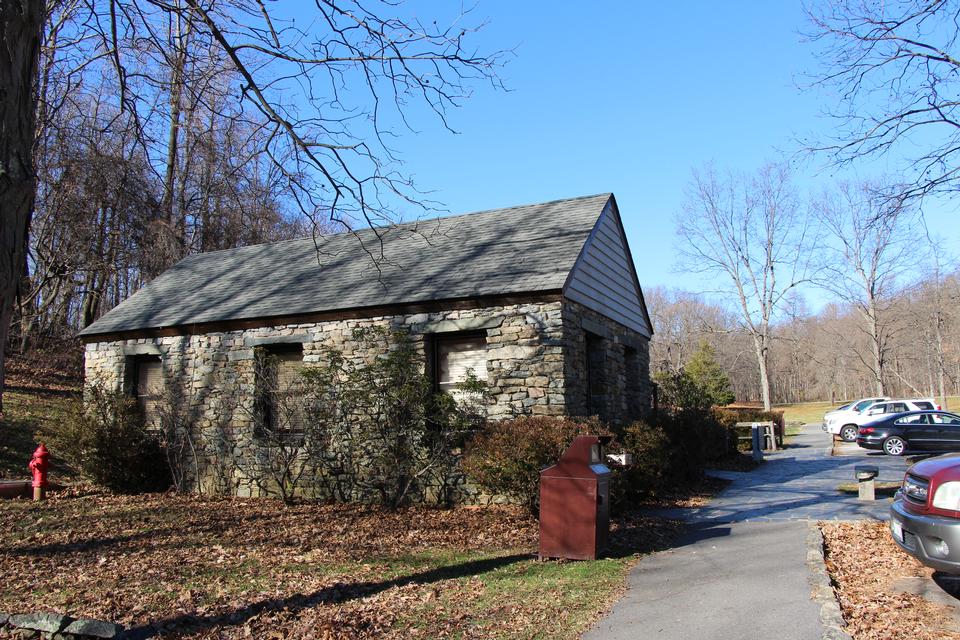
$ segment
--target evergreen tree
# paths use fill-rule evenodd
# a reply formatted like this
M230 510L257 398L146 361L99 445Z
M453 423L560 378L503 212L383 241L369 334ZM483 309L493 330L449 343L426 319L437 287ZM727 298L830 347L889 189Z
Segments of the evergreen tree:
M714 405L726 405L734 402L735 396L731 389L729 378L724 372L716 358L716 353L713 347L706 341L702 340L697 350L691 356L685 366L685 372L695 383L706 391Z

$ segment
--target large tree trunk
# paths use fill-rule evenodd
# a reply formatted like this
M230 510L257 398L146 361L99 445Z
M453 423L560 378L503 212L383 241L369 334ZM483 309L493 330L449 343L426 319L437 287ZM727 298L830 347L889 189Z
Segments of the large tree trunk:
M34 145L36 106L35 83L46 4L41 0L4 0L0 5L0 219L0 335L0 413L2 413L2 397L4 381L5 349L19 284L25 272L27 236L36 190L32 150Z
M772 407L771 400L770 382L768 368L769 347L767 343L768 337L763 335L754 334L754 341L760 379L760 388L764 409L766 411L770 411Z
M886 355L883 343L883 338L877 312L875 302L871 299L868 306L867 313L873 359L873 369L875 392L878 396L885 396L886 392L884 378L884 374Z

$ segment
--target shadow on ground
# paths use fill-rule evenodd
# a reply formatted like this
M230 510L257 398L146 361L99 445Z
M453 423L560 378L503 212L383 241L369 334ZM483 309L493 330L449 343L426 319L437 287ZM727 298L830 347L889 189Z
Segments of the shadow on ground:
M264 612L282 610L296 612L325 604L339 604L374 595L392 588L415 584L429 584L445 580L476 576L520 562L532 559L533 554L514 554L504 556L449 565L388 580L334 584L309 594L295 594L284 598L268 599L249 604L222 615L210 616L185 615L166 619L131 629L123 636L131 640L151 638L172 633L198 633L220 626L237 626Z

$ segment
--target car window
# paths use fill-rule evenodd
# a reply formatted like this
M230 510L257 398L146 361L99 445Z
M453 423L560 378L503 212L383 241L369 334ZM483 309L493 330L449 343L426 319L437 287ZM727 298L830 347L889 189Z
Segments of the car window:
M883 404L876 404L871 407L866 411L867 415L876 415L885 413L885 410L887 405Z
M938 414L930 414L933 423L955 426L960 426L960 417L950 414L936 413Z
M870 400L865 400L858 403L854 406L854 411L862 411L868 407L876 401L872 399L868 399Z
M898 413L908 411L906 404L902 403L889 403L887 406L887 413Z
M927 416L924 414L915 414L911 415L905 416L896 420L896 424L913 424L917 425L922 424L928 424Z
M918 409L925 410L930 410L934 409L932 403L925 401L917 401L913 403Z

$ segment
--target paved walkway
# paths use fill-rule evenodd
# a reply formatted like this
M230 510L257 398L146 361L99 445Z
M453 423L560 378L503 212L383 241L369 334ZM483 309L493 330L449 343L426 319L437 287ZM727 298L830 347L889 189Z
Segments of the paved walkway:
M820 606L811 597L811 575L806 563L809 522L821 519L884 519L889 498L867 505L837 491L839 483L854 482L854 465L868 463L880 467L880 481L898 481L908 464L906 460L865 453L840 457L830 457L830 437L814 425L808 425L786 450L769 456L763 465L751 473L723 473L734 482L704 509L661 510L656 513L686 519L689 527L673 549L644 558L630 574L627 593L610 614L584 636L584 640L646 639L747 639L820 640L824 630L820 620Z

